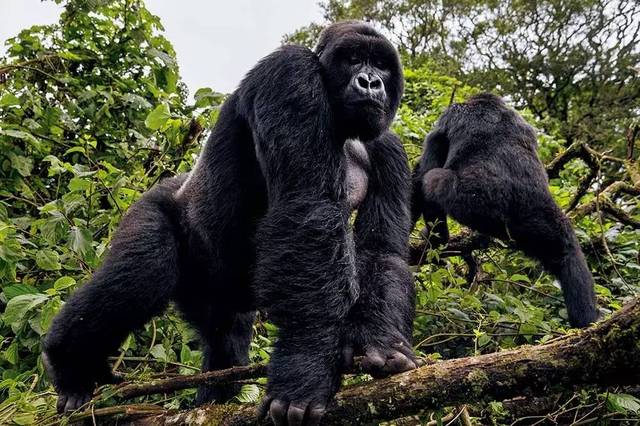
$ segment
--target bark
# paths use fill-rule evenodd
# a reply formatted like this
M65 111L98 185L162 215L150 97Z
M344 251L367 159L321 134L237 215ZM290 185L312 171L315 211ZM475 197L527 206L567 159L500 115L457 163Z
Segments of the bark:
M399 375L346 388L339 393L327 411L323 424L357 424L394 419L453 405L506 399L521 396L544 395L581 386L627 385L640 383L640 306L640 302L636 299L611 318L583 331L557 339L544 345L524 346L514 350L439 362ZM136 424L149 425L205 424L243 425L262 424L255 417L255 406L211 405L182 412L155 414L131 420Z

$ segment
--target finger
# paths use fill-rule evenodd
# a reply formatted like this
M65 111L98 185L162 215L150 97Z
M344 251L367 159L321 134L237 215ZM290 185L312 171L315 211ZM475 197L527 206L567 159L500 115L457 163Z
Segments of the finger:
M89 403L91 399L91 395L89 394L85 394L82 398L80 402L80 406L85 406Z
M386 357L382 355L382 353L377 349L373 348L366 351L366 355L362 362L362 367L366 370L376 371L384 366Z
M353 367L353 360L354 350L352 346L348 345L343 347L342 352L342 363L343 371L348 371L352 369Z
M266 396L262 401L259 406L257 412L257 414L260 419L264 419L267 417L271 402L272 402L273 398Z
M416 368L416 364L410 359L400 352L394 352L391 358L387 360L384 370L390 373L397 373L407 371Z
M78 398L76 395L72 395L67 398L67 401L64 409L65 413L67 413L75 411L78 407Z
M288 403L280 400L274 399L270 405L269 414L273 422L277 426L282 426L286 425L286 421L287 413Z
M288 410L287 420L288 422L288 426L301 426L303 422L304 417L306 410L306 404L302 407L299 406L295 406L291 403Z
M325 405L318 405L309 409L309 411L306 426L315 426L319 425L322 418L325 413L326 409Z
M60 414L64 413L66 404L68 397L67 395L61 394L58 398L56 406L57 412Z
M402 343L404 342L398 342L400 343L393 344L392 347L397 350L401 352L406 356L411 359L415 359L415 354L412 347L409 345Z
M112 380L108 383L113 384L118 384L124 381L125 377L123 374L114 372L113 374L112 372L110 379Z

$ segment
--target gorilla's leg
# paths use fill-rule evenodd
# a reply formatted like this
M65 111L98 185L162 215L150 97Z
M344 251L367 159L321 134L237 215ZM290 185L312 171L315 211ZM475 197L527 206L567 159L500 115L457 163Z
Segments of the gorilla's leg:
M253 324L255 319L255 312L233 313L223 320L212 323L213 327L204 338L204 346L202 372L225 369L235 366L244 366L249 364L248 350L252 337ZM229 400L239 392L241 385L237 384L215 386L209 385L203 385L199 387L196 402L199 405L203 403L214 401L221 403Z
M356 304L349 313L343 336L343 356L346 368L350 367L353 355L365 355L362 366L374 376L382 376L415 368L418 363L412 350L412 335L415 304L415 289L412 275L406 262L407 248L411 223L409 212L407 208L409 195L407 158L398 138L389 133L366 144L371 164L367 194L358 210L354 233L356 248L357 269L360 292Z
M266 308L269 317L279 328L279 333L269 366L267 393L261 412L268 412L275 424L317 424L340 383L340 333L346 315L354 300L356 288L353 246L348 230L350 212L346 186L346 161L342 145L335 140L333 117L316 54L301 48L285 46L260 62L242 83L240 109L252 128L257 153L267 185L269 197L268 209L261 221L255 236L257 257L254 278L254 288L259 306Z
M178 239L177 227L179 208L173 203L172 194L176 181L172 180L156 186L135 203L123 219L113 240L110 254L90 280L71 296L53 322L44 341L43 360L48 373L59 395L57 408L59 412L75 410L90 399L96 383L113 382L114 378L107 362L107 356L114 352L130 332L164 310L178 282Z
M435 206L440 212L447 212L457 204L457 196L458 178L453 170L441 168L434 168L427 172L422 179L422 188L426 204Z
M575 327L585 327L599 319L599 313L596 306L593 279L570 222L549 196L548 201L535 208L527 209L529 217L523 217L513 226L515 239L519 246L528 254L539 259L547 270L557 277L562 288L570 324Z

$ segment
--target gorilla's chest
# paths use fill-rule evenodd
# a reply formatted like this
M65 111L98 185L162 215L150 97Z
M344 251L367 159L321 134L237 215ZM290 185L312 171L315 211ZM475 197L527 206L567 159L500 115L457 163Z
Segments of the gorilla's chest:
M353 210L358 208L366 196L368 185L370 165L369 157L365 147L359 140L354 139L350 139L345 142L344 148L347 161L346 186L347 186L349 206Z

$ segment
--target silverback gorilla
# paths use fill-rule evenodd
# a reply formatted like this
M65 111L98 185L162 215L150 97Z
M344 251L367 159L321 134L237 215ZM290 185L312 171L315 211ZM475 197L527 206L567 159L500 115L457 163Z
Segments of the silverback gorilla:
M451 105L440 118L435 128L426 138L423 154L413 174L413 222L422 214L427 225L425 234L434 247L449 240L445 216L449 215L459 222L482 233L513 242L527 254L540 260L544 267L557 277L562 287L570 323L577 327L584 327L597 320L598 312L595 303L593 280L569 220L555 203L549 191L546 173L537 156L537 144L534 130L513 110L507 107L499 97L489 94L479 94L463 103Z
M387 131L398 107L403 88L402 70L396 50L384 37L363 22L341 22L325 29L314 52L301 46L284 46L259 62L224 103L217 122L191 174L165 180L144 194L123 218L103 265L64 305L44 340L43 362L59 394L58 411L72 411L88 401L96 384L115 381L106 357L116 350L128 333L162 312L172 300L199 332L204 346L203 372L246 364L256 308L264 309L280 331L268 371L267 393L261 409L277 424L316 424L339 386L341 369L357 354L365 356L363 366L374 375L385 375L416 367L411 345L414 296L413 280L405 260L411 223L409 208L410 176L406 157L398 138ZM197 402L229 399L238 388L202 386L198 391ZM351 230L349 220L353 209L359 210Z

